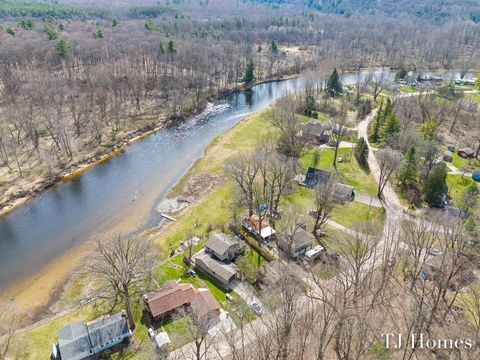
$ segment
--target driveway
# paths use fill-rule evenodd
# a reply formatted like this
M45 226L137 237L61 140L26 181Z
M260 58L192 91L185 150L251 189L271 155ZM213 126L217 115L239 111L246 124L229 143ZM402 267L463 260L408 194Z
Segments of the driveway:
M256 296L254 288L249 284L247 282L236 279L237 280L233 280L229 287L238 294L249 306L253 303L257 303L257 304L261 305L261 303L258 297Z

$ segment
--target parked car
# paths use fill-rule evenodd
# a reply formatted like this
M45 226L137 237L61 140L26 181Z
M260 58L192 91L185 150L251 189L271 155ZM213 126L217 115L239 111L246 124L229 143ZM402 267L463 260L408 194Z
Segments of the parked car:
M233 297L228 293L226 295L226 299L230 301L233 301Z
M191 268L188 272L189 275L193 277L195 277L197 275L196 272L192 269Z
M149 328L148 331L149 337L153 339L155 338L155 332L153 328Z
M256 303L252 303L251 306L251 308L255 315L259 316L262 315L263 311L262 307L258 304Z
M438 256L442 254L442 251L439 249L435 247L431 247L433 248L430 248L428 252L429 254L434 256Z

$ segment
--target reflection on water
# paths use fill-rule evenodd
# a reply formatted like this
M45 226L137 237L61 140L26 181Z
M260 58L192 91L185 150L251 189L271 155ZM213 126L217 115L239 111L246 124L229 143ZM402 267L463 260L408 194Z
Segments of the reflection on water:
M44 266L73 247L86 241L93 235L109 227L113 227L124 219L139 218L136 228L154 225L160 220L154 209L156 204L202 154L212 139L220 135L254 112L262 110L272 102L288 92L298 91L302 85L302 79L289 80L258 85L249 90L228 96L220 103L230 105L208 116L198 117L150 136L141 141L130 146L126 151L106 162L93 168L75 179L58 184L28 204L0 218L0 289L38 272ZM357 75L349 75L343 79L344 84L357 82ZM140 204L148 204L147 210L143 209Z

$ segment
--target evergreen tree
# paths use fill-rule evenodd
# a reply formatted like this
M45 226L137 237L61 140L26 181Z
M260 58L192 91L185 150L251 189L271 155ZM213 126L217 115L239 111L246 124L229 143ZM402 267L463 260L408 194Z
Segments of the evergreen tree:
M103 39L104 37L103 30L102 32L101 28L97 26L93 33L93 37L96 39Z
M118 21L115 17L112 21L112 27L116 27L118 25Z
M369 151L368 146L364 138L360 137L357 142L356 147L355 145L354 155L358 163L362 169L368 173L369 173L368 156Z
M58 27L60 31L64 31L65 26L63 25L65 24L60 23Z
M420 134L421 132L423 138L428 141L433 141L435 140L439 124L438 120L434 119L431 119L422 124L420 128Z
M167 51L169 54L173 54L177 52L177 51L172 40L171 39L168 43Z
M165 52L164 47L161 41L159 44L159 50L161 54L164 54Z
M49 41L50 40L56 40L58 37L58 32L51 28L47 26L45 26L43 30L43 31L47 36Z
M273 54L277 54L278 52L278 47L275 41L273 40L272 40L270 48L271 53Z
M397 72L396 71L395 78L397 80L403 80L408 74L408 72L403 68L401 69Z
M397 133L400 132L401 128L400 124L394 113L392 112L387 118L382 128L382 132L381 135L383 140L385 140Z
M401 184L405 186L414 183L418 180L418 161L415 148L414 146L411 146L405 155L403 159L398 172L397 177Z
M341 93L342 91L342 87L337 70L335 68L328 80L327 83L327 90L328 94L332 97L337 95Z
M379 108L375 117L373 121L373 123L369 136L369 141L372 143L377 143L380 139L380 134L381 124L380 120L383 115L383 99L381 99Z
M70 53L71 52L71 48L67 42L62 39L62 40L59 41L56 46L56 53L59 57L63 59L67 57Z
M17 26L23 29L28 31L33 29L34 27L34 23L32 20L28 19L22 19L21 21L17 23Z
M425 181L422 191L424 196L424 200L430 205L440 207L444 206L443 202L444 196L447 191L446 179L447 175L447 169L445 164L441 162L434 167Z
M250 59L247 63L244 79L243 79L246 84L250 84L251 83L255 80L255 76L254 72L255 70L255 66L253 62L254 61Z
M16 33L15 29L11 28L12 27L8 27L5 29L6 33L7 33L12 36L15 37Z

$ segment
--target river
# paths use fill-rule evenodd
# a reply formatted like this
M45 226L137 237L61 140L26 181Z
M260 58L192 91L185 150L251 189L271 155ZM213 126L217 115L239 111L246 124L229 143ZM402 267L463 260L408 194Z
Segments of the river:
M209 143L216 137L226 132L248 116L264 109L274 101L288 92L296 92L302 88L303 79L293 79L257 85L251 89L230 95L215 105L224 110L206 116L196 117L178 125L167 128L131 145L122 153L71 180L61 182L26 204L0 218L0 291L40 272L45 266L100 233L114 229L137 231L159 224L160 217L155 208L169 190L203 154ZM352 74L342 76L343 85L354 84L358 77ZM394 73L386 73L387 77L392 78Z

